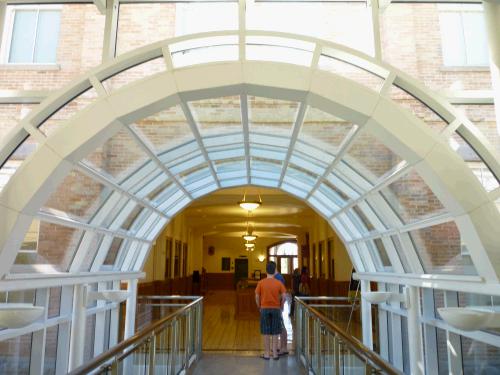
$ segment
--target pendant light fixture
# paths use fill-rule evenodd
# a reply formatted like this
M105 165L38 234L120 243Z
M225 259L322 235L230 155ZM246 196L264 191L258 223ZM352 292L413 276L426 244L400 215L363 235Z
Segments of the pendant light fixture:
M258 194L258 200L247 200L246 195L246 190L243 197L243 200L238 202L239 206L243 209L249 212L253 211L258 208L262 205L262 200L260 196L260 194Z

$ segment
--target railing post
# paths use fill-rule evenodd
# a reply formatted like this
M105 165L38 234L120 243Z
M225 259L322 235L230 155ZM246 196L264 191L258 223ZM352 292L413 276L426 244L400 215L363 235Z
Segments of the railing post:
M337 336L336 334L334 337L334 363L335 375L339 375L340 373L340 341Z
M83 364L85 337L86 309L86 295L87 289L86 285L79 284L74 286L73 308L71 326L69 361L68 370L70 371L78 367Z
M361 301L362 330L363 344L371 350L373 350L372 324L371 305L366 299L362 298ZM360 280L361 286L361 290L362 296L364 292L370 292L370 280Z
M318 319L314 319L314 350L316 354L316 362L315 360L316 371L315 373L319 375L321 372L321 349L320 345L321 339L321 334L320 323Z
M408 315L407 319L408 323L408 338L410 358L410 369L412 375L417 375L424 374L424 363L422 341L422 333L420 321L420 302L419 289L414 286L407 286L407 293L409 293L409 298Z
M200 358L202 353L202 336L203 328L202 330L203 322L203 305L200 301L197 305L197 346L196 350L197 358Z
M153 375L155 374L156 360L156 335L154 331L153 330L151 337L150 336L149 349L149 358L148 369L149 375Z
M136 308L137 292L137 287L138 279L133 279L128 281L128 290L129 296L127 297L126 304L125 326L124 333L124 340L134 335L135 331Z

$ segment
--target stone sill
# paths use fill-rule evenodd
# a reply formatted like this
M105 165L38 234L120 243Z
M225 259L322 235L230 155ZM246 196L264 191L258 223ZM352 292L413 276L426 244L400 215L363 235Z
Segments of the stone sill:
M22 70L45 71L56 71L61 70L61 66L58 64L0 64L0 70Z
M446 72L488 72L490 71L490 67L488 66L442 66L439 71Z

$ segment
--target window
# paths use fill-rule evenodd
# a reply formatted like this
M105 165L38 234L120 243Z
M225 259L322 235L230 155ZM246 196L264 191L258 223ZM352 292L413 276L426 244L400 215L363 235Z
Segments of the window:
M298 246L296 242L286 242L277 244L268 248L268 252L269 260L276 262L278 268L278 272L285 274L292 274L294 269L298 268Z
M439 6L439 16L441 31L443 58L443 62L445 66L488 66L489 64L487 37L482 10L482 6L471 4L448 4Z
M20 6L16 7L9 7L6 18L6 38L3 43L6 47L3 53L3 61L7 63L22 64L48 64L56 62L57 48L59 38L60 22L60 6Z

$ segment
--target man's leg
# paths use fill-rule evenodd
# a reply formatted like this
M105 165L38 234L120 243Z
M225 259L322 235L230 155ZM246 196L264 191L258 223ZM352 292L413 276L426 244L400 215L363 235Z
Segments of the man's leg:
M286 329L283 324L282 330L280 336L280 344L281 344L280 348L280 352L282 353L286 353L287 351L287 333Z
M263 335L264 339L264 357L269 358L270 356L271 338L273 336L269 335Z
M278 351L278 345L279 335L273 335L272 338L272 347L273 357L276 358L279 356Z

